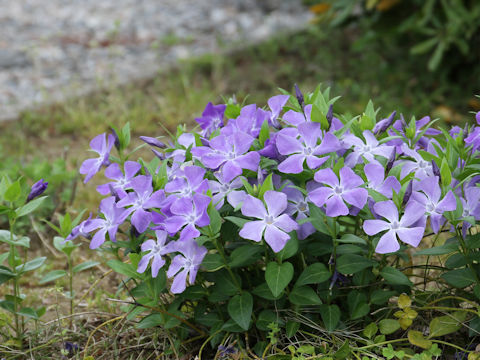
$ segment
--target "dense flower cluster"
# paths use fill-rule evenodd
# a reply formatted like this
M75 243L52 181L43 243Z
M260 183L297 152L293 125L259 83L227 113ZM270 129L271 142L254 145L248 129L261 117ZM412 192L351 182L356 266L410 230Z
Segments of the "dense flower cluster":
M137 234L147 233L156 235L156 240L148 239L141 245L142 258L138 266L138 272L145 272L151 260L151 273L154 278L162 267L168 266L167 277L174 277L171 290L174 294L184 291L187 283L192 284L208 250L199 239L211 222L211 210L219 211L222 217L232 215L243 220L238 236L256 242L264 242L277 254L294 234L302 241L315 233L310 212L313 205L330 218L353 216L360 220L366 238L373 242L377 253L391 253L400 249L399 241L417 247L428 226L435 233L462 228L464 232L480 218L480 188L476 187L477 178L456 178L456 172L440 161L450 140L473 154L480 146L480 126L469 129L454 128L448 133L432 129L429 117L407 122L394 114L376 123L373 119L339 119L333 115L332 104L305 104L300 92L297 98L279 94L268 101L268 110L247 104L233 116L226 116L227 105L208 104L201 117L196 120L202 129L196 133L180 132L169 146L152 137L142 137L161 161L154 171L139 162L110 163L109 154L114 144L114 137L103 133L92 140L91 147L100 157L84 161L80 170L87 182L105 165L105 176L112 181L98 187L100 194L108 196L100 203L100 217L87 219L76 228L69 239L79 235L92 236L91 248L100 247L108 239L115 242L118 229L128 221ZM450 219L460 208L464 208L454 220ZM460 160L457 167L462 168L465 164ZM480 112L475 119L480 124Z

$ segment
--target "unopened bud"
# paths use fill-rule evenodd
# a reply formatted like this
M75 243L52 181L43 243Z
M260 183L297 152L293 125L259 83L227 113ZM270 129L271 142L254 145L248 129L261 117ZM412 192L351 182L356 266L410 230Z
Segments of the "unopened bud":
M120 150L120 140L117 133L114 128L110 127L110 131L111 131L114 138L114 144L117 150Z
M394 147L391 155L387 163L386 168L386 174L388 174L392 168L395 161L396 155L396 148Z
M42 179L39 180L39 181L32 185L31 190L27 198L27 202L28 202L39 196L44 193L48 186L48 182L46 182Z
M330 128L333 120L333 104L330 104L329 108L327 112L326 117L328 124L328 128Z
M408 202L409 201L413 191L413 181L410 181L408 185L407 186L402 203L402 206L405 206Z
M295 91L296 97L301 107L302 106L303 108L304 104L304 97L300 89L296 83L294 86L295 87Z
M156 138L152 137L144 136L140 136L140 139L146 143L151 146L157 147L163 149L167 147L165 144Z
M441 173L440 175L440 170L435 161L433 159L431 162L433 174L436 176L438 176L440 179Z

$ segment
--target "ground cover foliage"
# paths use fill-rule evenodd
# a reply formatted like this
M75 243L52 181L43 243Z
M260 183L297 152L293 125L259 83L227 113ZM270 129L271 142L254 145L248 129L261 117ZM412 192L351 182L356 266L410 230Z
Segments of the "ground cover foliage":
M348 98L335 103L334 114L342 122L359 114L357 133L381 118L389 119L390 113L381 114L372 104L364 108L369 96L375 96L385 109L399 110L392 119L402 119L400 113L429 113L431 104L444 104L464 110L464 115L441 110L442 118L456 122L466 118L471 124L475 117L465 109L475 108L476 100L465 101L465 87L450 87L448 81L433 82L418 75L422 81L408 83L403 90L369 80L367 74L380 71L385 75L379 82L395 83L410 71L406 64L399 73L388 70L389 59L379 61L376 69L365 66L372 57L337 67L325 63L326 68L310 65L328 56L335 57L335 47L314 56L308 44L314 34L286 41L274 41L236 55L228 61L208 58L179 70L146 88L146 94L138 90L106 93L91 100L72 102L36 113L27 113L19 123L4 127L2 144L6 144L2 166L3 188L13 186L2 210L2 229L10 228L9 220L15 219L11 232L3 232L1 292L3 299L1 356L8 358L127 358L191 358L199 355L203 358L320 358L408 358L463 357L476 346L476 282L466 285L465 274L476 274L475 226L468 228L465 244L447 243L447 225L436 235L427 228L419 254L405 246L393 256L374 255L373 243L367 242L360 226L342 217L335 225L337 262L333 262L332 221L313 223L324 230L304 239L291 233L298 248L292 256L276 253L268 245L256 246L264 251L244 254L252 263L231 265L237 245L246 246L244 251L253 251L255 243L237 236L245 220L241 207L233 215L241 219L222 220L219 233L201 235L214 262L201 262L218 268L200 267L198 278L209 288L216 289L215 280L231 288L216 290L217 299L188 286L177 301L167 290L172 284L163 273L168 263L152 278L153 264L142 273L136 271L142 248L143 237L123 243L130 235L128 226L120 226L119 242L100 248L98 256L85 247L91 241L80 237L68 243L62 242L89 212L82 213L83 208L95 209L100 195L93 189L106 179L97 175L84 187L75 185L78 176L63 159L52 163L36 160L27 166L23 158L19 163L6 156L14 154L8 147L12 131L23 134L15 145L26 158L36 148L45 148L54 158L68 144L78 155L85 146L85 139L105 130L107 122L117 129L121 156L113 151L109 161L127 162L127 155L139 142L136 135L173 132L177 138L186 128L176 128L179 119L186 121L211 99L228 104L223 120L236 116L241 106L220 98L217 94L238 91L238 99L243 99L253 86L255 95L244 102L264 104L276 84L288 87L300 76L302 89L312 89L319 76L338 80L334 87ZM278 298L274 298L265 276L268 263L292 263L294 275ZM28 214L21 210L32 190L29 185L41 178L48 179L49 185L38 208ZM248 296L245 291L252 295L252 322L247 333L238 324L240 317L231 315L230 300L235 298L231 309L238 308ZM459 171L453 160L462 147L460 131L452 134L457 144L447 157L437 153L433 160L445 172L448 167L457 179ZM362 257L369 261L362 272L338 271L338 260L345 255ZM164 158L155 160L144 144L128 160L135 160L138 153L144 160L137 175L148 175ZM235 241L224 249L227 264L220 264L212 246L213 237L222 244L231 232ZM312 117L325 127L325 119L329 119L329 96L323 87L321 93L325 101ZM259 197L261 185L266 181L264 192L271 191L267 174L249 189L252 196ZM397 169L392 173L403 185L395 201L398 206L410 177L403 178ZM412 131L397 127L392 137L416 133L409 143L411 147L418 133L408 118ZM43 312L45 285L57 301ZM318 276L314 283L298 281L308 267ZM279 118L291 108L299 113L303 110L292 96ZM270 74L251 84L247 75L259 71ZM253 145L256 150L270 141L263 132L261 145L259 134ZM298 182L302 175L290 175L273 170L276 174ZM293 215L292 219L304 230L308 221ZM262 155L262 166L271 171L275 166ZM40 283L42 296L30 291L33 283ZM254 291L262 282L268 299ZM441 147L446 146L446 136L434 135ZM209 105L203 118L208 120L209 112L222 110ZM271 177L275 192L286 190ZM365 180L364 170L361 164L353 169ZM452 269L460 277L438 276ZM205 83L214 79L219 86L212 90ZM304 105L313 102L311 94L304 94ZM385 158L375 153L374 158L387 167ZM219 323L219 316L225 327L212 337ZM348 48L352 40L339 39L339 43ZM206 214L218 220L211 205ZM366 221L370 206L359 213ZM244 175L256 179L256 173L246 170ZM256 108L254 117L261 119L263 112ZM340 319L332 328L338 314L335 305L341 310ZM208 170L210 182L219 180ZM432 163L427 151L419 153ZM430 97L415 97L423 92L429 92ZM156 240L156 233L150 231L147 237ZM347 235L353 228L359 238ZM178 142L174 146L191 154ZM397 154L396 159L407 160L407 156ZM436 244L445 246L424 252ZM49 259L42 259L48 246ZM247 184L237 182L244 192ZM43 238L40 249L36 237ZM59 260L49 260L54 252ZM133 131L124 126L129 120ZM443 196L448 188L442 183ZM290 212L294 204L287 200ZM407 276L407 282L395 269ZM242 290L233 282L236 277ZM168 150L157 148L161 152L172 153ZM19 172L24 177L16 182ZM40 134L40 143L33 135Z
M269 99L267 108L237 103L232 99L221 105L208 104L198 122L197 130L189 133L183 125L169 139L143 136L144 145L130 150L130 125L97 136L89 143L96 157L85 160L80 168L86 184L104 168L108 182L95 188L103 196L96 216L61 219L56 247L67 255L78 237L90 238L90 248L113 255L106 265L123 277L122 288L129 298L123 300L125 313L106 322L130 320L134 329L166 330L171 345L158 351L166 357L307 359L386 358L390 359L477 358L476 344L480 323L478 313L480 286L478 278L476 221L480 220L478 156L480 126L437 128L429 117L405 119L394 112L381 120L371 101L358 117L334 113L335 97L319 86L313 93L303 94L297 86L294 96L284 92ZM35 199L46 188L41 181L33 186L25 204L17 183L10 183L5 176L2 189L10 222L10 251L4 256L10 265L4 267L5 282L14 278L13 294L1 304L14 315L16 329L20 318L40 318L39 310L18 310L18 276L41 265L42 259L23 262L14 249L20 245L13 235L15 219L34 210L43 197ZM136 151L150 145L153 155L137 158ZM44 282L69 274L52 271ZM98 264L91 262L77 265L78 272ZM88 352L91 335L82 351L82 357L93 356ZM23 341L24 329L16 330L16 341ZM480 112L471 116L480 124Z

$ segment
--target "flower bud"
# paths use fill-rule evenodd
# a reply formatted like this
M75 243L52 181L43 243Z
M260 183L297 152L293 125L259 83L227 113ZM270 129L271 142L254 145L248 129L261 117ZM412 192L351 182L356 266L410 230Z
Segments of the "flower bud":
M478 111L475 116L476 121L480 126L480 111Z
M433 160L431 161L433 173L434 175L439 177L439 178L441 177L440 170L435 161Z
M393 123L396 115L396 111L393 111L388 118L382 120L378 122L375 126L373 130L374 134L377 135L382 133L386 131Z
M140 136L140 139L146 143L151 146L157 147L163 149L167 147L165 144L156 138L152 137L144 136Z
M392 168L395 161L396 155L396 148L394 147L391 155L387 163L386 168L386 174L388 174Z
M110 127L110 131L111 131L114 138L114 144L117 150L120 150L120 140L117 133L114 128Z
M333 119L333 104L330 104L328 111L326 115L326 117L328 124L328 129L330 129Z
M413 191L413 181L410 181L408 185L407 186L402 203L402 206L405 206L408 202L409 201Z
M27 198L27 202L28 202L39 196L44 193L48 186L48 182L46 182L42 179L39 180L39 181L32 185L31 190Z
M297 84L294 85L295 89L296 97L301 107L305 106L304 105L304 97L302 93Z
M157 150L152 148L151 150L154 154L156 156L161 160L164 160L165 159L165 155Z

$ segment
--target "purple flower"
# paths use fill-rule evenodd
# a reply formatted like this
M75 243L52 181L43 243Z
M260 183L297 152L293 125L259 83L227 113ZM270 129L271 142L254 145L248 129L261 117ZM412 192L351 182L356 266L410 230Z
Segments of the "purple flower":
M132 214L131 221L132 224L139 233L145 232L152 220L151 212L145 211L151 208L161 208L165 202L165 195L163 190L159 190L153 193L152 180L150 176L141 175L134 178L130 181L130 186L134 191L129 193L117 203L117 207L123 207L132 206L126 210L128 214Z
M448 192L442 200L440 200L441 196L441 190L438 177L437 176L426 178L416 184L416 191L412 194L411 198L423 206L425 212L430 215L430 221L433 232L437 234L441 227L445 223L445 218L441 215L446 211L454 211L457 205L455 197L451 191Z
M465 196L461 198L463 209L462 218L464 218L462 229L463 236L465 237L467 231L471 226L475 224L475 220L480 220L480 188L475 186L464 187Z
M31 186L31 190L27 198L26 202L30 202L30 201L44 193L48 186L48 182L45 182L44 179L41 179Z
M300 106L303 107L305 105L304 102L304 97L300 89L297 84L294 84L295 92L297 100Z
M414 160L398 160L395 165L403 164L400 175L402 179L411 173L414 173L416 178L420 180L429 177L433 176L433 171L431 163L423 159L423 157L417 152L409 148L404 144L402 148L404 154L412 158Z
M238 132L242 132L252 136L252 137L257 138L259 135L263 122L269 118L269 112L259 108L255 104L251 104L246 106L241 109L240 114L236 119L230 119L228 123L225 127L221 129L221 134L227 136L232 136Z
M383 144L380 146L378 141L373 134L368 130L366 130L362 133L365 139L365 143L359 138L351 134L345 136L344 142L349 148L353 146L353 151L348 155L345 160L345 164L350 167L353 167L357 164L363 162L363 158L370 162L375 161L375 155L381 156L389 159L394 149L394 147Z
M301 173L303 170L303 165L306 159L307 165L310 169L316 169L328 160L328 156L319 158L318 156L333 152L341 148L339 141L334 135L328 132L323 137L321 128L319 123L309 122L298 125L298 140L296 134L292 137L292 129L286 129L279 132L276 139L276 145L280 154L285 155L289 155L288 158L278 165L278 171L285 173Z
M298 223L298 221L309 217L309 210L307 200L303 194L298 190L292 187L287 186L281 191L287 195L288 203L286 213L293 217L294 214L298 214L295 219ZM315 232L315 228L313 226L309 221L300 225L297 231L298 238L302 240L306 238Z
M114 196L103 199L100 203L100 212L104 215L104 219L99 218L90 220L84 226L83 232L89 233L98 229L96 233L93 237L90 243L90 248L95 249L104 243L107 232L111 241L116 242L116 235L118 228L125 220L128 216L129 212L119 208L115 205L115 200Z
M291 97L288 95L278 95L273 97L268 100L268 105L271 110L269 121L269 124L274 127L278 127L279 125L278 118L283 108L289 99Z
M297 126L300 124L311 121L311 116L312 106L310 103L309 105L305 105L303 114L302 112L297 112L293 110L288 110L283 116L283 120L289 124L293 126Z
M473 146L473 150L478 150L480 147L480 127L476 126L471 132L465 139L465 144L468 146Z
M376 162L371 162L373 163L365 164L364 171L368 181L366 184L366 187L373 190L378 192L390 199L392 198L392 189L397 193L401 190L401 185L397 179L393 176L388 176L385 180L384 172L384 168L380 164Z
M208 189L208 180L204 179L205 173L205 169L197 166L186 166L183 170L183 176L176 177L176 178L168 182L165 186L165 192L175 194L179 197L192 197L194 193L205 193Z
M140 139L150 146L157 147L162 149L166 148L166 145L158 139L153 137L144 136L140 136Z
M373 133L376 135L380 134L386 131L392 124L396 115L396 111L393 111L389 117L381 120L377 123L376 124L373 129Z
M229 181L242 173L242 169L246 169L256 171L260 160L260 156L256 151L248 152L253 141L252 137L242 132L238 132L231 136L220 135L210 140L210 147L198 147L192 149L192 154L200 158L200 161L207 167L211 169L216 169L222 166L226 181Z
M64 242L73 240L79 236L82 236L86 238L89 234L90 233L85 230L86 227L89 223L91 219L92 215L92 213L90 213L89 217L78 225L73 228L71 232L66 238Z
M124 165L124 172L123 174L118 163L114 163L108 166L105 171L105 176L110 179L114 180L116 181L105 184L97 186L97 191L103 195L108 195L111 191L112 187L117 194L122 198L126 195L126 190L130 188L130 182L135 175L140 171L141 167L139 163L132 161L126 161Z
M157 241L150 239L141 244L141 251L143 252L150 251L143 256L138 264L137 272L144 273L151 259L152 259L151 273L153 278L157 277L160 268L162 268L165 263L165 261L162 256L171 252L171 246L167 245L166 246L167 232L160 230L155 231Z
M109 155L115 141L114 137L110 133L107 138L106 133L104 133L97 136L90 141L90 146L94 152L98 153L99 157L85 160L82 164L79 170L80 174L87 174L83 182L86 183L100 170L103 165L109 165Z
M200 126L203 130L203 136L209 137L213 132L223 126L223 119L225 110L227 106L222 104L220 105L213 105L210 101L206 106L202 114L202 117L194 119Z
M207 252L206 247L201 247L192 239L185 241L178 241L174 243L172 249L181 253L183 255L178 255L174 257L168 270L167 275L169 278L174 277L171 287L171 292L175 294L183 292L186 287L187 277L190 284L194 283L199 268Z
M222 172L221 171L214 174L218 181L210 180L208 181L210 189L213 195L212 201L218 211L223 206L225 197L226 197L228 202L232 207L236 208L239 204L243 202L247 195L246 191L240 190L235 190L244 187L242 177L237 177L230 181L226 181Z
M207 196L199 194L195 194L192 199L188 198L180 198L173 203L170 208L172 215L165 220L165 228L170 234L174 234L181 230L179 241L189 240L197 237L201 234L195 226L203 227L209 225L210 221L206 210L211 200L211 198Z
M424 215L424 210L422 206L416 202L412 202L407 205L403 217L399 220L398 210L393 201L389 200L383 202L379 202L374 205L374 209L376 214L387 220L365 220L363 227L366 234L371 236L383 231L388 230L380 239L375 250L376 252L381 254L394 252L400 249L397 237L402 241L415 247L420 243L424 233L424 227L415 225Z
M343 167L340 171L340 182L335 173L329 168L320 170L315 174L314 178L317 182L328 186L320 187L310 192L309 197L314 204L319 207L326 205L326 215L332 217L343 215L348 215L349 211L345 202L359 208L363 208L367 200L368 194L368 190L359 187L365 182L348 167Z
M282 250L287 242L290 238L288 232L298 229L298 224L286 214L281 214L287 209L287 196L283 193L270 190L264 193L264 199L267 209L261 200L253 197L249 196L244 200L241 211L243 215L256 218L261 220L246 222L238 234L242 237L259 243L263 236L265 240L270 246L274 252L278 252Z

